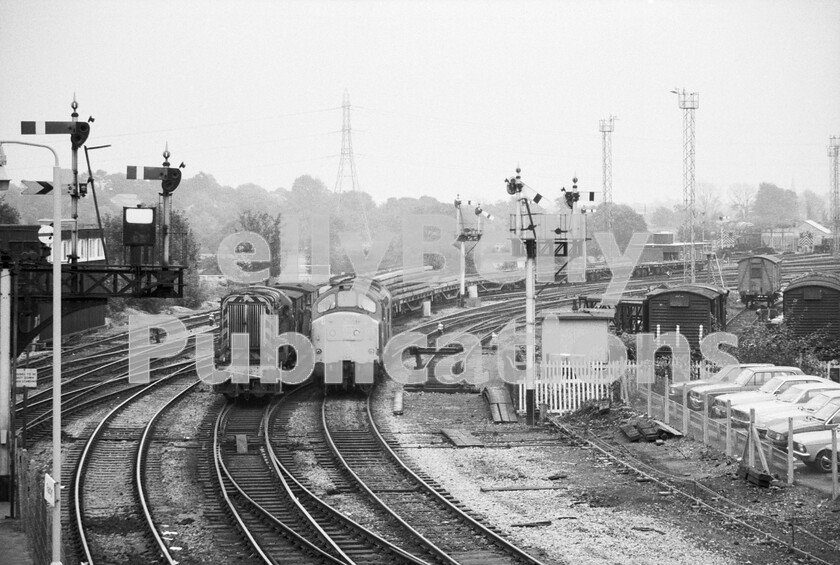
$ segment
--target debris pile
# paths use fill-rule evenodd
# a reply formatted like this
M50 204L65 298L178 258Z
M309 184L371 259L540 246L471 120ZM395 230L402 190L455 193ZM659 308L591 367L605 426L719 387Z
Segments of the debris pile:
M675 437L681 437L682 433L672 427L657 420L646 418L640 418L618 426L631 442L637 442L641 440L660 443L667 439Z

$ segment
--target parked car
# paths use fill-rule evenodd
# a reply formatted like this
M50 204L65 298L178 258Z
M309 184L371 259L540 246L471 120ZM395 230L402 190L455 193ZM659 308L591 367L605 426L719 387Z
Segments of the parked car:
M834 427L840 426L840 395L832 398L826 403L811 414L798 417L794 419L793 424L794 435L814 431L829 430ZM786 449L788 438L788 423L786 417L783 421L769 425L766 434L766 439L778 448ZM810 402L815 402L820 399L821 395ZM837 392L832 390L831 395Z
M717 396L711 404L710 415L714 418L725 418L727 401L731 402L732 406L768 399L781 394L794 385L812 382L828 382L827 380L817 376L803 375L800 370L800 374L788 374L776 376L769 380L757 390L729 393Z
M793 451L795 456L801 460L808 466L821 472L826 473L831 472L832 468L831 445L831 430L823 430L794 434L793 442Z
M816 382L793 385L782 393L771 398L763 398L750 402L733 405L732 410L732 422L734 427L748 427L750 422L750 411L754 410L755 418L754 423L761 437L767 430L766 419L774 416L780 411L788 411L792 406L803 405L824 391L840 389L840 384L826 380L822 382Z
M695 410L704 409L704 395L708 394L710 401L719 396L724 394L754 390L758 389L773 378L780 375L800 375L804 373L798 367L774 366L767 367L749 367L745 369L731 382L712 384L696 387L689 392L688 399L689 408Z
M681 402L683 394L683 389L691 390L697 387L713 384L726 383L733 382L736 377L746 368L759 367L769 367L773 364L734 364L721 367L717 372L712 374L708 378L674 383L669 386L669 396L676 401Z

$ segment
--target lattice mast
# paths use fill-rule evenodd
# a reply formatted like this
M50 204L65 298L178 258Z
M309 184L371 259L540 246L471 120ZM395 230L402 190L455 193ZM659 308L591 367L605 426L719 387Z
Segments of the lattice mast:
M614 121L618 117L610 115L609 119L603 119L599 121L599 130L602 134L602 186L604 202L607 206L606 215L607 231L612 231L612 206L613 202L612 185L612 160L611 135L614 130Z
M840 137L832 136L829 141L828 151L828 155L830 159L830 186L831 202L832 224L832 255L836 257L840 256L840 186L838 186L840 179L840 164L838 156L840 153Z
M353 191L360 190L356 170L352 145L351 130L351 119L350 117L351 107L348 90L345 90L343 95L342 112L342 139L340 160L337 178L334 191L340 194L344 188L344 181L349 176Z
M357 175L352 144L351 109L349 94L346 88L343 95L342 112L342 140L340 160L334 192L340 196L344 188L345 180L349 178L353 193L361 191ZM372 238L366 213L364 209L364 203L360 201L361 211L365 236L369 245ZM339 199L339 214L341 204Z
M690 282L695 283L695 235L694 226L696 213L695 202L695 110L699 108L699 92L686 93L685 89L675 90L671 92L678 95L679 106L683 111L683 201L685 214L684 227L684 240L687 233L689 240L683 247L683 275L685 280L686 273L690 271Z

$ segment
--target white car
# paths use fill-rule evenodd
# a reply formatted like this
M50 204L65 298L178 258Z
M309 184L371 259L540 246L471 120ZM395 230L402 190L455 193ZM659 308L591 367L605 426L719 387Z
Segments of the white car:
M755 411L755 425L761 436L765 432L768 426L765 420L775 417L780 411L789 412L791 409L805 404L825 391L840 390L840 384L826 380L822 382L818 382L799 384L792 386L779 395L771 398L763 398L756 401L745 403L739 403L732 406L732 421L734 427L748 427L750 420L750 409Z
M682 400L683 389L690 390L702 386L733 382L738 375L746 368L759 367L769 367L773 364L748 363L743 364L736 364L723 366L717 372L710 375L706 379L702 379L679 382L674 383L669 386L669 397L678 402Z
M776 376L763 384L758 390L725 394L716 397L711 407L711 416L715 418L725 418L727 401L731 401L732 406L769 399L784 392L792 386L812 382L827 382L827 380L820 377L801 374L787 374L789 375Z

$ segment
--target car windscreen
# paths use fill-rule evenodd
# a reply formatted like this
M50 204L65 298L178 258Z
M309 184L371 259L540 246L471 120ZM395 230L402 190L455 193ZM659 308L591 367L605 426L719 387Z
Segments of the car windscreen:
M840 407L840 401L835 400L835 401L830 402L817 411L814 415L814 417L821 420L825 420L832 416Z
M829 396L821 392L812 398L805 404L803 406L804 409L812 412L817 410L827 403L832 397Z
M709 380L713 382L729 382L743 370L737 365L729 365L722 368L716 373L710 376Z
M780 395L777 400L785 402L795 402L803 392L796 387L792 387Z
M754 374L754 371L748 368L742 370L735 379L734 382L739 385L747 385Z
M775 391L779 387L783 381L783 377L774 377L763 385L758 389L762 392L771 393Z

